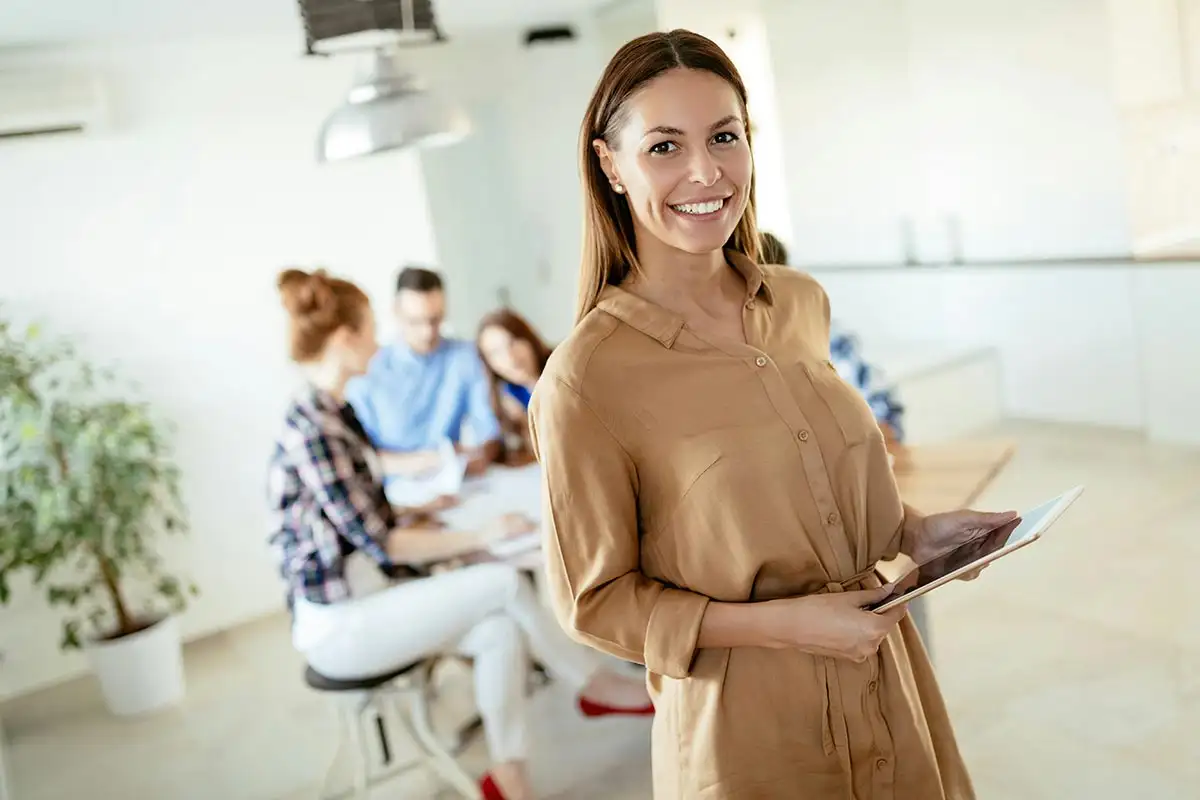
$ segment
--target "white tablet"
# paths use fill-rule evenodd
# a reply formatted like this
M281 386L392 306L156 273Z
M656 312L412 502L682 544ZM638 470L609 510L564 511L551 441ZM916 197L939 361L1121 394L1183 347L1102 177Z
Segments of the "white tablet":
M1015 520L964 543L928 562L917 567L898 580L892 593L882 600L868 607L871 611L882 612L911 601L917 597L982 567L1037 540L1066 510L1082 494L1084 487L1079 486L1023 514Z

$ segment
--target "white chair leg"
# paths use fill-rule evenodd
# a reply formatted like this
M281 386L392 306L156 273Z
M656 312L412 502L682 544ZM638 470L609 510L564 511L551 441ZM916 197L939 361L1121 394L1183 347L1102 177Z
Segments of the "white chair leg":
M333 704L336 714L336 736L333 753L328 767L322 780L319 791L320 800L331 797L330 782L339 765L342 752L349 734L349 728L352 716L351 711L342 698L334 697Z
M367 800L370 767L366 744L362 729L363 706L361 700L356 698L352 705L348 703L343 705L349 745L353 762L353 788L351 796L354 800Z
M444 780L466 800L481 800L482 795L478 783L467 774L448 751L433 729L426 686L423 682L419 682L410 695L409 713L401 716L410 721L411 731L430 768Z

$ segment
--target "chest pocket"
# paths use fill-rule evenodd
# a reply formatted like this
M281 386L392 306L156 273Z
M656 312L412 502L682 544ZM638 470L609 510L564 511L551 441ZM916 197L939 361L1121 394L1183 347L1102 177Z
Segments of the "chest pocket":
M801 364L816 395L837 424L847 447L864 443L873 439L883 439L883 434L869 406L858 390L843 380L832 363L828 360L806 359Z

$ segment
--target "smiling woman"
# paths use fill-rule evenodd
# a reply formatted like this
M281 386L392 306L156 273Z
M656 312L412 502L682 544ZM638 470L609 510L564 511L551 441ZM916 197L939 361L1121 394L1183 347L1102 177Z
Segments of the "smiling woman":
M585 153L581 166L588 198L578 319L594 307L605 284L620 284L629 274L639 274L639 258L654 258L648 250L667 248L706 254L727 246L757 261L758 238L754 210L754 180L745 88L733 65L717 47L678 50L641 38L621 49L622 59L614 58L585 115L580 141Z
M927 518L901 504L880 428L860 394L840 378L830 359L830 302L819 284L798 270L758 264L754 167L744 85L731 61L710 39L679 29L636 38L612 57L587 108L579 142L586 212L578 324L547 362L530 404L531 440L543 468L547 585L559 620L576 638L604 652L646 664L656 711L652 743L655 798L662 800L788 799L969 800L974 795L920 637L902 609L876 614L863 608L887 595L872 567L900 552L919 555L952 543L980 522L967 511Z

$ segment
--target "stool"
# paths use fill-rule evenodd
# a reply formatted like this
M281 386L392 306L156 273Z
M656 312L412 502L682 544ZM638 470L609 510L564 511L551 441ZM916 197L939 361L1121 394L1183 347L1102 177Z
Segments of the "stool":
M347 736L354 761L354 783L350 794L342 793L335 797L351 797L355 800L366 800L369 788L419 766L426 766L450 785L460 795L468 800L478 800L481 796L478 784L456 762L451 751L434 733L430 712L432 673L439 659L431 656L382 675L350 680L330 679L308 666L304 681L313 690L338 696L339 733L338 753L341 749L341 736ZM391 762L393 755L383 712L389 705L412 735L419 751L418 758L372 777L364 725L368 718L373 724L386 764ZM465 744L460 735L457 747ZM322 798L328 798L322 785Z

